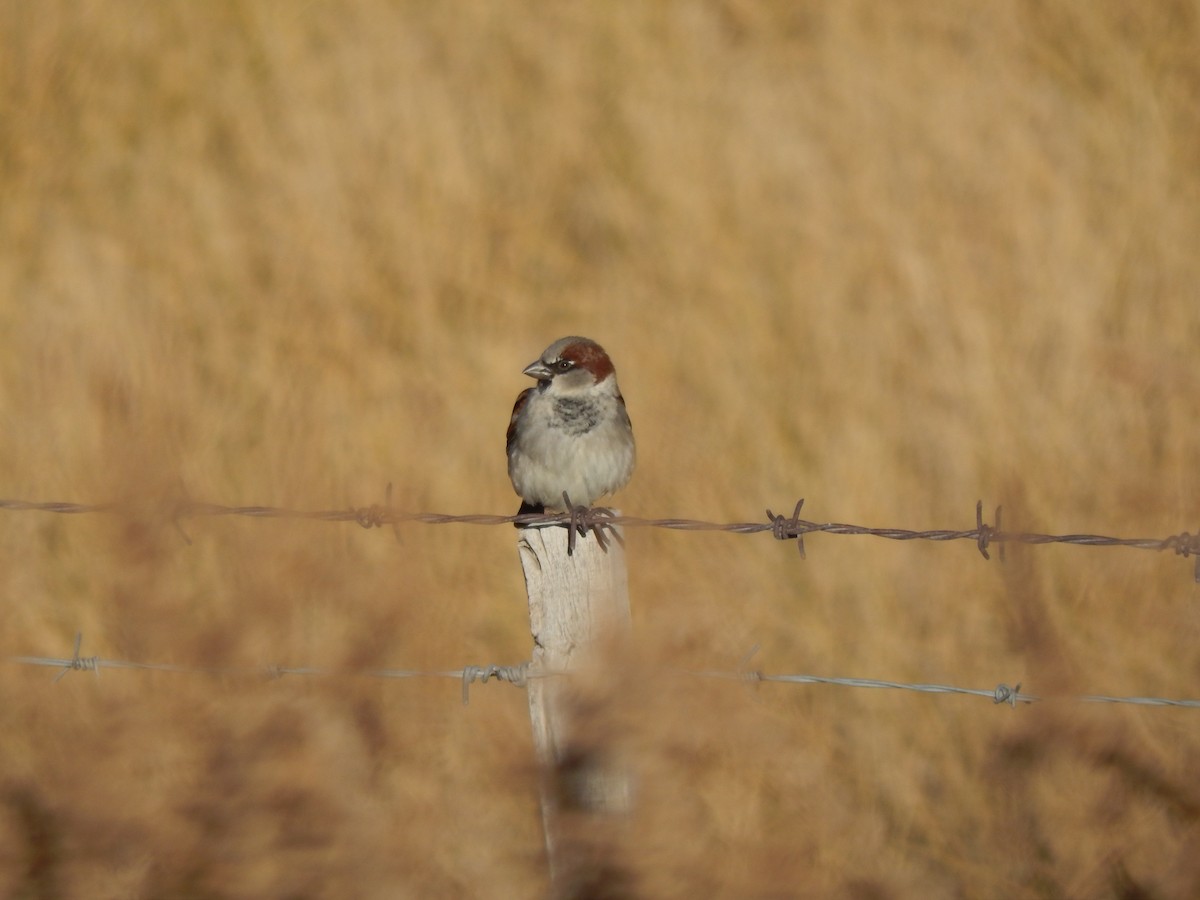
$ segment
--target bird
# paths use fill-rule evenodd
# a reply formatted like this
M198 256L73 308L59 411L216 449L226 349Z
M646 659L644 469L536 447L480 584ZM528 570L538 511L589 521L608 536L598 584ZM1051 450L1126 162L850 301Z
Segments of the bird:
M627 485L634 471L636 455L631 423L611 359L598 343L582 336L566 336L552 343L522 371L538 383L518 394L507 431L508 472L513 486L522 501L519 514L563 510L569 505L586 507Z

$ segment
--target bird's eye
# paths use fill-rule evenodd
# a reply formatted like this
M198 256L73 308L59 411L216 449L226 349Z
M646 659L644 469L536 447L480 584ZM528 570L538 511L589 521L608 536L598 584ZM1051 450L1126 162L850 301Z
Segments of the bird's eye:
M573 363L569 360L565 359L560 359L553 365L556 371L565 373L573 367Z

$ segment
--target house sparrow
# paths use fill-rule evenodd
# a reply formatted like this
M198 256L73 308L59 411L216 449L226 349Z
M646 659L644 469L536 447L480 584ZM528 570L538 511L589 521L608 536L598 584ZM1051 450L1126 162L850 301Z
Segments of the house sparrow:
M630 420L616 378L614 366L605 351L591 339L570 335L553 343L522 372L538 381L536 386L524 390L516 400L507 433L508 472L515 491L522 498L521 513L563 509L565 491L572 505L590 506L596 499L622 488L631 478L635 462L635 449Z

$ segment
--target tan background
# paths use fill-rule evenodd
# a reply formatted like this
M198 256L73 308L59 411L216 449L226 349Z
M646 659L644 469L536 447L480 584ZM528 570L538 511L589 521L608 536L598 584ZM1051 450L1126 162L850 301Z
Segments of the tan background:
M978 497L1015 528L1159 537L1197 527L1200 371L1200 9L1195 2L661 3L81 3L2 0L0 25L0 497L135 503L133 517L0 513L0 655L62 656L82 630L85 654L220 668L295 665L451 669L528 657L527 615L511 528L405 526L400 534L294 521L189 520L190 547L158 510L164 497L321 509L376 504L392 481L397 505L413 511L513 513L501 438L525 363L561 334L599 339L616 361L639 443L639 472L617 501L628 514L756 521L805 497L811 518L917 528L971 528ZM755 642L763 669L990 686L1021 681L1030 693L1198 696L1200 601L1190 562L1134 550L1038 546L986 564L970 544L897 544L864 538L811 536L806 560L769 538L637 530L628 536L637 649L613 684L608 736L618 735L641 773L638 811L614 853L644 896L1079 897L1197 895L1200 713L1059 703L1013 710L978 699L817 687L715 683L662 675L662 667L731 669ZM537 896L545 879L524 694L505 685L478 686L464 709L455 682L114 672L70 674L0 663L0 895L34 897Z

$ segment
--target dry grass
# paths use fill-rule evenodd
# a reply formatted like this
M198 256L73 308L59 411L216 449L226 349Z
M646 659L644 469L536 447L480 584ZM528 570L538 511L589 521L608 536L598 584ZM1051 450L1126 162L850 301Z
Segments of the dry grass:
M975 498L1002 504L1015 527L1159 536L1195 526L1199 491L1200 10L1195 2L845 3L353 3L90 4L2 0L0 25L0 497L153 500L184 487L198 499L320 508L380 502L387 481L410 510L511 511L500 440L523 364L562 333L591 334L614 354L639 438L640 471L618 503L630 513L749 520L806 496L811 517L911 527L968 527ZM639 661L609 713L643 775L638 811L615 851L640 894L657 897L1183 897L1199 893L1196 713L1048 705L1012 711L965 699L645 678L657 664L731 666L757 640L765 668L990 686L1001 679L1038 691L1197 695L1200 617L1187 563L1133 551L1038 547L985 565L971 548L812 537L807 562L767 539L637 532L628 539ZM128 673L50 681L46 671L6 665L0 688L0 895L18 897L536 897L545 879L524 697L508 687L477 688L465 710L452 683L233 679ZM405 528L402 542L350 526L224 520L189 523L190 547L160 521L0 515L0 654L62 654L79 628L91 654L201 665L455 666L524 659L529 641L513 535L504 529Z

